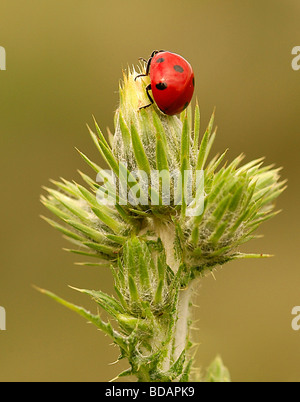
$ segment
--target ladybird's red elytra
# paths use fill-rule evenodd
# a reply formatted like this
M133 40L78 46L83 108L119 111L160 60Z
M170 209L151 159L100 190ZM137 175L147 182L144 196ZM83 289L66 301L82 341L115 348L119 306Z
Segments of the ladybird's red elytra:
M190 64L181 56L177 54L162 50L158 51L153 51L147 63L145 74L139 74L135 79L142 76L150 76L150 83L146 88L147 94L151 103L142 107L143 108L150 106L155 102L160 110L167 115L173 115L181 113L189 104L192 98L194 90L195 82L193 70ZM151 90L154 101L149 92Z

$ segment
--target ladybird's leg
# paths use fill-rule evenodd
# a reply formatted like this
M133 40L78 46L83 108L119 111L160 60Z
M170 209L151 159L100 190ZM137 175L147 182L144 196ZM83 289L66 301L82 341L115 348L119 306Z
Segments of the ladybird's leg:
M160 52L158 50L154 50L151 55L147 62L146 71L146 75L149 75L150 71L150 67L153 57L158 53Z
M151 55L149 59L147 60L141 57L138 59L144 61L146 64L147 62L146 67L146 72L145 74L141 74L136 77L135 80L138 77L144 76L148 76L149 75L151 62L154 56L155 55L161 51L154 50Z
M142 57L140 57L139 60L144 61L146 63L147 63L146 69L146 73L145 74L141 74L137 75L134 79L136 82L136 79L140 77L144 77L148 75L149 75L149 71L148 66L150 58L149 60L148 58L148 60ZM152 54L151 57L152 59Z
M141 74L137 75L134 79L135 82L137 78L146 76L149 74Z
M150 66L152 58L151 56L147 62L146 69L146 70L145 74L140 74L135 77L135 81L138 77L142 77L150 75L149 74Z
M153 52L151 56L149 59L148 59L146 67L146 75L149 75L150 71L150 68L151 62L153 58Z
M146 88L146 92L149 99L152 105L154 102L154 101L149 93L149 92L151 89L151 84L149 84Z
M141 107L138 109L143 109L148 107L152 105L154 102L154 101L149 93L149 92L151 89L151 84L149 84L146 88L146 92L149 99L151 103Z

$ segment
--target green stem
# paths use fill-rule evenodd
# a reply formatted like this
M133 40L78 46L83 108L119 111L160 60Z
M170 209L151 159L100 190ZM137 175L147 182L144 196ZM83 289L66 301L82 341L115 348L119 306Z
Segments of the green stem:
M150 375L149 376L149 371L143 366L141 366L137 374L138 382L151 382Z
M190 315L191 299L194 292L195 286L195 280L190 282L187 288L179 291L178 305L177 312L177 321L175 326L174 337L174 343L173 360L176 361L184 349L186 349L189 338L188 321L189 323Z
M188 321L189 323L190 314L191 298L194 292L196 282L199 282L195 280L189 283L188 287L179 291L175 320L175 324L173 330L172 342L170 342L169 352L164 362L164 370L169 370L172 364L176 361L187 346L189 338ZM166 254L166 262L173 271L175 275L178 270L180 263L175 256L174 244L175 236L175 230L173 225L163 224L159 222L155 222L155 229L163 244Z

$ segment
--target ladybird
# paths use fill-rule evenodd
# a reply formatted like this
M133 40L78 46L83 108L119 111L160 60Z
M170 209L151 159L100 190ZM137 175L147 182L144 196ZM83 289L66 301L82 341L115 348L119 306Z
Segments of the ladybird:
M148 60L142 59L147 63L145 74L140 74L134 78L146 76L150 76L150 83L146 88L146 93L151 103L140 108L145 108L151 106L155 102L160 110L167 115L173 115L181 113L189 104L192 98L194 90L195 82L193 70L190 64L181 56L177 54L162 50L158 51L154 50ZM153 98L151 96L149 92L151 90Z

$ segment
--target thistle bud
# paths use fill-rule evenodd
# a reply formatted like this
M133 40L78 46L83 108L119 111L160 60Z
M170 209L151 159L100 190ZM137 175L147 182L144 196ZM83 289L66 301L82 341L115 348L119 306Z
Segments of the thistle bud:
M241 165L243 157L239 156L230 163L224 162L226 151L210 160L209 156L216 134L213 114L202 137L199 142L200 118L199 108L197 102L193 118L191 105L178 116L166 116L154 104L149 107L145 89L149 81L149 77L134 79L139 74L134 69L125 74L119 88L120 100L114 119L115 131L110 146L96 121L94 131L88 128L92 139L109 169L104 169L80 152L82 157L96 174L96 180L81 172L82 178L87 186L65 180L53 183L57 189L47 189L48 196L42 196L42 202L63 224L45 217L47 222L60 231L73 245L72 252L92 259L82 265L110 266L114 279L116 297L94 290L78 290L90 296L116 323L118 328L80 307L74 305L47 291L41 291L87 319L111 337L122 353L120 358L127 357L131 368L120 375L135 374L140 381L189 381L192 361L188 353L191 346L190 337L190 298L196 288L194 279L233 259L267 256L262 254L244 254L238 248L253 237L259 225L276 214L274 202L284 189L284 182L280 181L279 169L263 165L262 158ZM213 381L229 380L229 373L218 358L209 369L208 380Z

